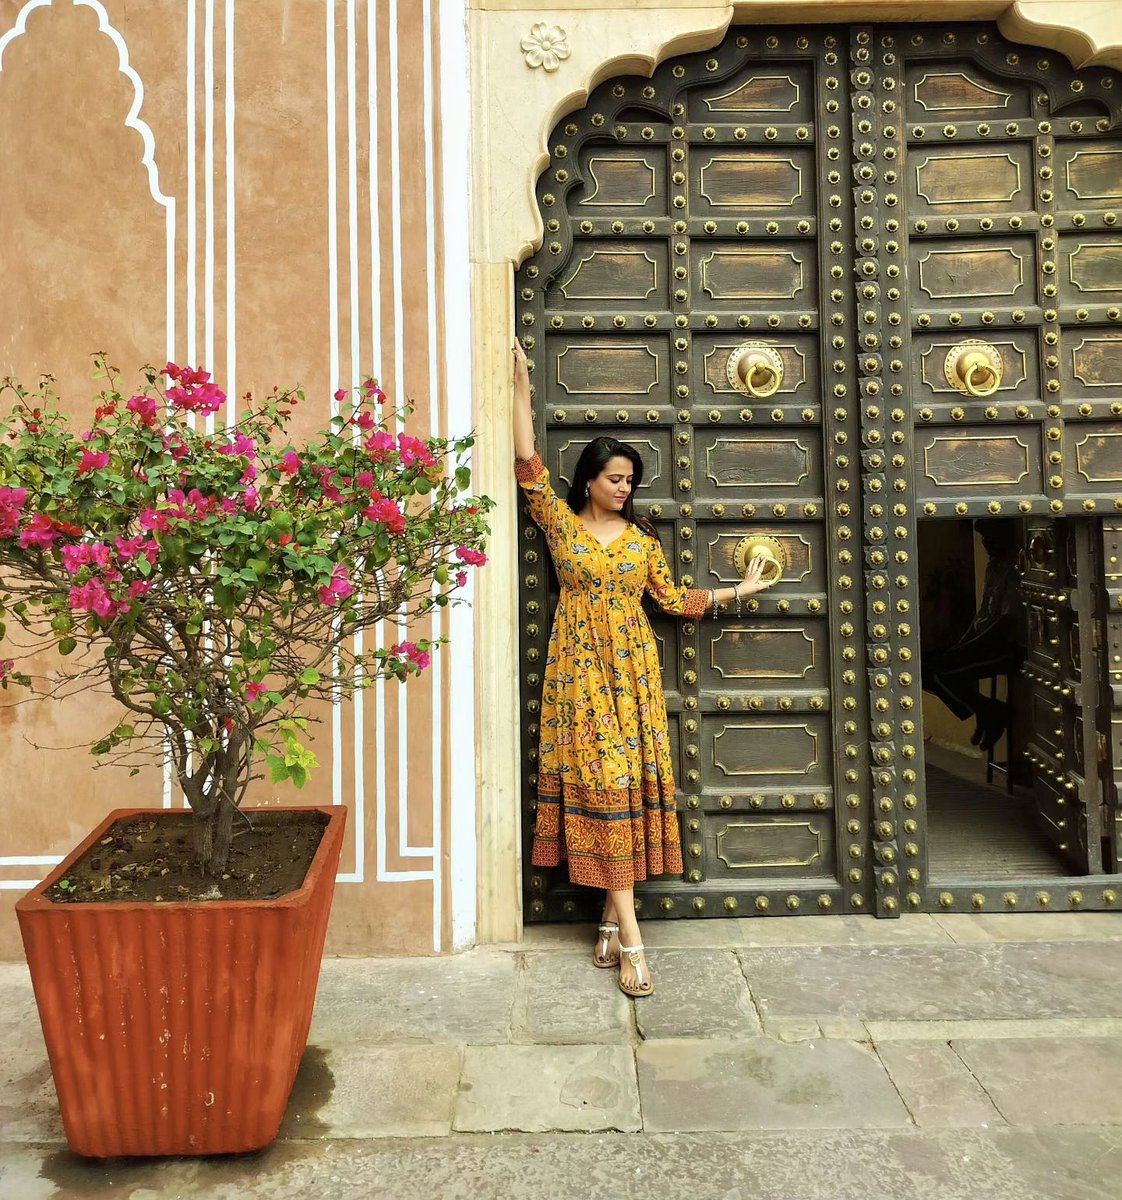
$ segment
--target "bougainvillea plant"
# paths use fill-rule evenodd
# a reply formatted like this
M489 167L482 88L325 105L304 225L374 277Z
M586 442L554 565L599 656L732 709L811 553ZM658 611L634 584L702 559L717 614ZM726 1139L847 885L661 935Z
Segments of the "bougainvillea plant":
M403 681L427 668L436 642L401 638L398 632L434 608L458 603L470 568L483 565L488 499L469 496L470 476L465 460L473 438L418 438L400 431L410 408L393 408L374 380L334 396L336 415L313 437L295 439L290 425L304 392L275 390L263 401L246 394L235 409L205 371L169 363L161 372L146 368L138 391L125 388L119 371L98 358L96 412L85 428L61 410L48 379L32 394L8 379L0 389L14 404L0 430L0 623L14 620L33 637L20 657L0 660L0 682L56 695L24 660L52 642L62 657L50 675L80 687L107 687L127 713L91 750L123 761L145 746L169 758L192 813L197 864L210 876L225 870L234 816L261 764L275 782L303 785L316 759L305 741L318 702L333 702L386 677ZM378 646L354 635L380 622L393 633Z

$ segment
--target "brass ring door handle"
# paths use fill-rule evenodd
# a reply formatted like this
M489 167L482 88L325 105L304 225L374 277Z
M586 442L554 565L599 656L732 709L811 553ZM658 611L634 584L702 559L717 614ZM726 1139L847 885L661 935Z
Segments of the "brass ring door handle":
M754 557L759 556L763 558L765 563L761 576L761 583L768 588L779 581L788 565L786 551L782 543L776 538L769 535L755 535L743 538L734 549L733 556L734 565L742 576Z
M957 391L974 398L983 398L993 395L1001 385L1004 364L1000 352L993 346L979 339L966 339L953 347L947 354L944 365L944 372L947 382Z
M765 399L774 395L780 388L784 373L783 359L773 347L761 342L746 342L733 351L727 361L726 372L729 383L739 392L755 399Z

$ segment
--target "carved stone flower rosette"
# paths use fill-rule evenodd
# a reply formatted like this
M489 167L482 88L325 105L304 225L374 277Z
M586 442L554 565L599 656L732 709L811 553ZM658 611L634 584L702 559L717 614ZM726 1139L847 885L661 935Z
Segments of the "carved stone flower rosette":
M561 61L568 58L571 54L564 29L557 25L549 25L545 22L538 22L532 26L529 36L523 39L520 43L527 66L531 68L543 67L547 73L557 70Z

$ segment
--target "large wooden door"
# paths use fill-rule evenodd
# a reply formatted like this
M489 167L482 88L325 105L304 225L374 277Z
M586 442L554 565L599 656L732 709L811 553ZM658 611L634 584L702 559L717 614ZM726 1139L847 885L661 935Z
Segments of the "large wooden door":
M782 583L734 613L685 622L656 619L677 766L686 868L682 879L652 881L641 890L645 915L739 915L954 907L968 899L927 885L914 528L918 517L1093 514L1122 502L1122 324L1109 289L1122 285L1122 246L1112 205L1122 208L1122 146L1113 135L1122 88L1107 71L1076 75L1056 58L1004 43L991 28L734 28L718 49L662 64L652 77L611 80L552 132L549 163L537 186L545 241L518 272L516 320L531 362L539 445L562 486L588 439L607 431L639 447L649 472L637 500L654 519L681 581L704 588L735 580L734 547L747 533L768 532L783 542L791 565ZM524 518L521 589L526 828L532 827L538 706L552 604L545 544ZM588 912L595 901L557 876L527 868L527 918L538 921ZM970 894L972 908L1008 906L1008 890Z
M1025 717L1025 754L1032 768L1034 806L1040 830L1074 874L1102 873L1105 795L1100 776L1100 695L1098 597L1092 523L1089 519L1036 517L1027 522L1021 588L1026 608L1029 653L1022 673L1028 681L1029 710Z

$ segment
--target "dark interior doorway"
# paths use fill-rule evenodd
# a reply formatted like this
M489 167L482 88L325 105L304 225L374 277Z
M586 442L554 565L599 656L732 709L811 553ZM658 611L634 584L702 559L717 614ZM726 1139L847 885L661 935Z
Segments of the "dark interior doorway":
M923 699L929 876L932 882L1056 877L1070 871L1041 829L1033 796L1033 768L1026 755L1025 719L1031 703L1022 670L1025 623L1019 584L1026 532L1023 522L1000 517L991 522L963 520L923 521L919 528L920 627L925 689Z

